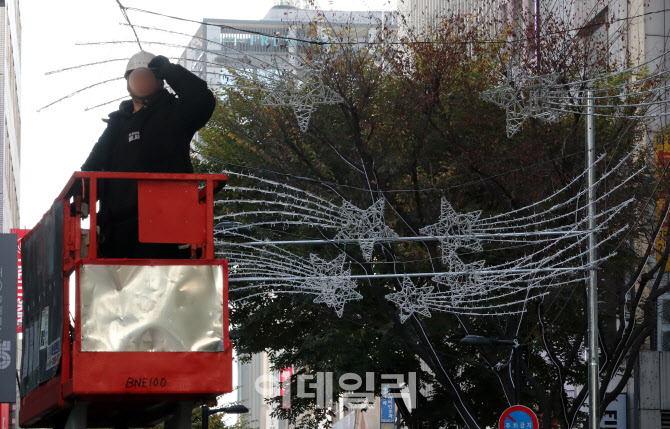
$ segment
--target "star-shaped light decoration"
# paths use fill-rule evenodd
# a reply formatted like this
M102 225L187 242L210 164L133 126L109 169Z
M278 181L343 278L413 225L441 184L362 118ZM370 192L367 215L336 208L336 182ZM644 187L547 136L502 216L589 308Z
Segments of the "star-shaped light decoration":
M384 214L385 200L379 198L373 205L366 209L361 209L349 202L345 200L340 209L340 215L342 222L335 239L348 239L358 241L364 259L369 263L372 259L372 255L375 242L383 238L395 238L399 236L390 228L385 223Z
M442 300L447 299L453 305L459 305L464 298L480 297L487 292L487 285L481 273L485 265L485 261L477 261L467 264L461 261L457 254L453 253L446 264L448 267L448 273L440 274L433 277L433 281L447 290L443 292L435 294L435 297Z
M461 214L456 212L448 201L443 197L441 201L441 210L439 220L436 224L427 226L419 230L421 234L439 237L442 253L442 261L447 265L459 248L464 248L474 252L479 252L483 250L480 240L474 234L473 229L480 217L481 211Z
M520 74L498 87L484 91L479 95L483 100L493 103L506 110L507 126L507 136L511 138L522 126L526 119L531 118L541 119L550 122L556 122L558 117L557 112L548 108L548 100L555 91L557 75L553 74L536 76L526 76Z
M267 106L290 106L293 110L295 114L302 132L306 133L312 113L316 110L316 106L322 104L337 104L344 101L340 95L328 87L319 76L319 70L315 70L310 67L306 73L299 73L304 77L300 79L293 76L286 76L281 82L273 87L262 103Z
M318 304L322 303L334 309L338 317L342 317L345 304L349 301L362 299L362 295L356 291L356 286L355 282L351 280L351 269L344 269L345 254L342 254L332 261L326 261L311 253L310 258L311 265L314 267L314 275L305 280L306 286L311 289L319 291L319 295L315 298L313 302Z
M430 295L434 289L432 286L420 287L415 286L411 279L406 276L403 279L401 291L392 293L385 295L386 299L394 303L400 311L399 317L402 324L412 315L416 313L429 317L431 316L428 306L425 302L426 297Z

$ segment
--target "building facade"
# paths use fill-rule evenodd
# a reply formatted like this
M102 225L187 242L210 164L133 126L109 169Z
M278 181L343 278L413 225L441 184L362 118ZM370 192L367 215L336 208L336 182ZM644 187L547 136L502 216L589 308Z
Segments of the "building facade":
M250 361L243 362L238 358L238 394L237 401L249 408L249 413L245 418L253 428L266 429L289 429L288 421L281 420L271 416L272 408L265 400L280 394L280 373L273 370L267 353L258 353L251 356Z
M1 53L0 64L2 77L0 81L0 119L0 139L0 179L1 183L0 214L0 225L2 233L9 233L11 229L20 227L19 223L20 179L21 123L20 111L21 99L21 26L19 0L0 0L0 39Z
M289 70L300 64L301 47L308 45L310 41L327 39L329 32L347 31L349 39L365 42L375 38L381 29L397 29L396 14L392 12L376 11L322 11L297 7L294 1L282 1L270 9L262 20L231 20L206 18L202 21L208 25L201 25L181 56L179 63L206 81L212 86L225 85L230 81L229 69L244 70L259 74L281 70ZM309 24L318 24L309 29Z
M21 114L21 29L20 0L0 0L0 137L0 233L10 233L11 229L20 228L19 208L20 194ZM18 388L17 390L17 402L13 404L0 404L0 418L3 429L18 429Z

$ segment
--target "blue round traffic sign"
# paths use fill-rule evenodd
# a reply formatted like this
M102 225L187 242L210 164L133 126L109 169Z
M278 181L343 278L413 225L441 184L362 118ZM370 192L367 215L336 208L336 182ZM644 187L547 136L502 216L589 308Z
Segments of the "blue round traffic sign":
M499 429L539 429L538 419L534 412L525 406L518 405L508 408L501 416L499 422Z

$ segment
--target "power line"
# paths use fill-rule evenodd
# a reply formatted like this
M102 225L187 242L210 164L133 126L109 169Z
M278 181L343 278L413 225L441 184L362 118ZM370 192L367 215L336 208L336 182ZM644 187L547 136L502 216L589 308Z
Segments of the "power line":
M128 9L120 3L120 0L116 0L117 3L121 11L122 15L123 15L130 26L135 36L138 45L140 49L140 51L143 51L140 41L135 29L130 21L126 11Z
M45 109L61 101L71 97L77 94L94 87L112 82L117 80L126 79L122 76L98 82L85 87L73 92L58 99L38 109L37 112L40 112Z
M324 41L304 39L295 37L264 33L252 30L235 27L224 24L200 21L165 14L133 7L123 9L137 12L159 16L176 20L204 25L213 26L238 32L291 41L320 46L341 45L405 45L428 44L507 44L531 41L535 41L542 38L590 28L612 23L631 20L651 15L670 11L670 9L665 9L622 18L614 19L605 23L599 22L571 28L563 30L550 32L529 37L503 40L499 39L466 40L458 41L454 40L450 41L429 40L421 41L409 41L405 42L401 41L375 42L368 41L364 42L360 41Z
M664 167L663 171L658 180L653 190L647 199L644 205L645 206L649 205L658 189L660 185L664 180L670 166L670 161L668 161ZM630 233L637 225L642 218L645 213L641 212L637 217L631 228L629 228L625 235L621 239L612 252L616 252L628 237Z
M447 190L483 183L490 179L500 177L518 172L522 172L529 169L578 155L583 155L583 151L579 151L525 166L482 178L483 179L474 180L452 185L446 186L444 188L436 187L413 189L390 189L383 191L388 193L407 192L427 192L432 191L443 192ZM237 164L226 161L220 158L203 153L197 150L191 149L195 153L223 164L238 168L260 171L261 172L302 180L315 182L319 184L325 184L357 190L369 192L369 189L356 186L320 180L308 177L291 174L263 168Z

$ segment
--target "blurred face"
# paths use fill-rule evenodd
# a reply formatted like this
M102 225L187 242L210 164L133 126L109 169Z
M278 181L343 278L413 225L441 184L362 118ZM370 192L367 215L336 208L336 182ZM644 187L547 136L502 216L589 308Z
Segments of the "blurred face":
M150 69L145 67L141 67L132 71L128 78L128 90L133 96L141 98L149 97L156 93L160 88L160 83Z

